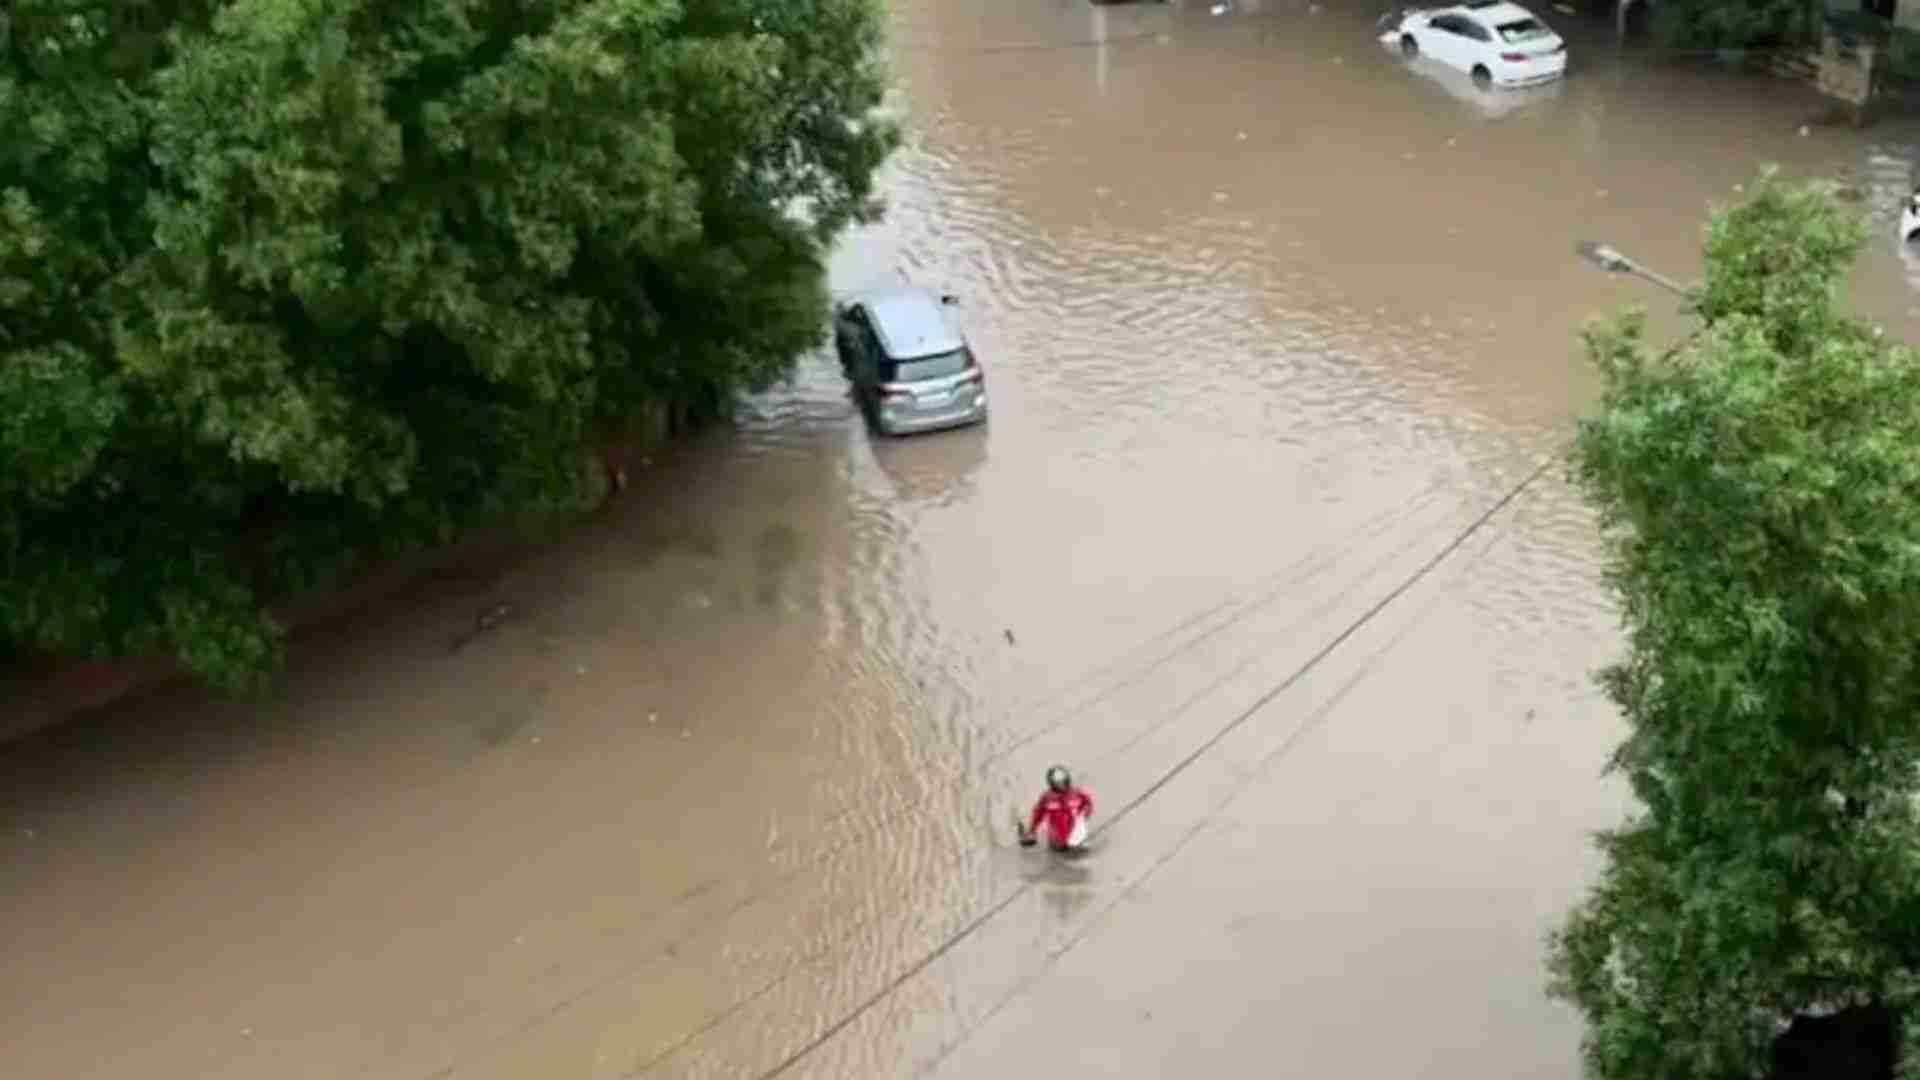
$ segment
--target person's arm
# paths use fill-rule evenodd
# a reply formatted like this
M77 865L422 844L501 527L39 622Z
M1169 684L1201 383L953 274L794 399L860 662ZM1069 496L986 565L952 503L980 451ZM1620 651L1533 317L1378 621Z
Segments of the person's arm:
M1036 803L1030 815L1029 821L1021 836L1021 844L1030 846L1037 841L1039 830L1045 819L1047 799L1044 795Z

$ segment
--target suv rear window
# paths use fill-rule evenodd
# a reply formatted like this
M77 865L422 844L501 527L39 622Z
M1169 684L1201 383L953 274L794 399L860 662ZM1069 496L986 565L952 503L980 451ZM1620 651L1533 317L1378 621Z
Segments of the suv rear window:
M960 374L973 366L973 359L968 349L963 348L945 353L894 362L885 365L889 370L883 372L884 381L908 383L931 379L947 377Z
M1517 44L1547 36L1549 32L1546 27L1534 19L1528 18L1500 25L1496 28L1504 43Z

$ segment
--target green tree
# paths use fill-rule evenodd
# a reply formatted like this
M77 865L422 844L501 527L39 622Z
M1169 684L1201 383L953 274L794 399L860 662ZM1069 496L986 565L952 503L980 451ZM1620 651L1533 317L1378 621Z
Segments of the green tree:
M1825 10L1823 4L1806 0L1656 0L1650 9L1654 33L1660 42L1671 47L1694 49L1768 50L1806 46L1816 41Z
M580 505L592 481L582 464L585 441L653 407L692 417L720 415L739 392L767 386L822 337L825 248L846 225L874 218L873 175L898 138L874 113L887 84L877 58L883 22L876 0L106 0L26 0L0 15L0 639L17 648L98 656L171 651L204 677L240 684L271 668L280 637L266 604L335 579L365 557L447 540L473 527Z
M1700 331L1659 357L1648 350L1637 315L1588 329L1584 341L1605 382L1598 415L1580 424L1575 471L1604 528L1610 583L1627 626L1626 657L1601 677L1631 731L1613 759L1642 806L1625 825L1602 835L1603 874L1553 938L1553 991L1585 1013L1588 1071L1603 1080L1711 1080L1762 1075L1769 1045L1789 1017L1868 1002L1904 1014L1920 989L1920 836L1913 807L1920 785L1920 401L1920 355L1838 308L1838 288L1864 236L1862 223L1821 187L1788 185L1766 175L1743 204L1715 212L1706 233Z

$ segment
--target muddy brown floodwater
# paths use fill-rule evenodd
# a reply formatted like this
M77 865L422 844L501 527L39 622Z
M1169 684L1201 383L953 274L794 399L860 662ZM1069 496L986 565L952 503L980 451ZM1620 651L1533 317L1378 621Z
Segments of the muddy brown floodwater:
M1276 1075L1567 1078L1576 1074L1578 1022L1541 996L1541 936L1594 871L1585 837L1626 805L1598 772L1618 728L1587 677L1615 648L1615 622L1596 583L1591 523L1555 468L1501 503L1562 441L1594 390L1571 345L1583 317L1632 300L1651 304L1659 334L1685 325L1670 299L1578 265L1575 240L1605 239L1678 276L1694 270L1701 213L1765 161L1862 185L1878 230L1854 283L1857 305L1912 337L1919 300L1890 218L1915 156L1910 127L1798 132L1817 105L1800 87L1625 58L1572 19L1573 77L1543 91L1497 95L1400 59L1373 40L1373 7L1265 2L1090 6L1082 0L904 0L893 13L901 106L912 136L885 178L893 216L842 246L834 280L848 290L900 273L958 294L995 396L992 427L887 443L868 434L827 356L807 357L793 383L751 403L739 426L663 455L611 510L552 547L462 580L443 580L305 641L271 699L239 705L172 688L0 750L0 987L6 1076L29 1078L506 1078ZM1008 821L1053 761L1070 763L1101 800L1096 854L1069 865L1014 848ZM463 649L448 645L482 611L504 601L514 616Z

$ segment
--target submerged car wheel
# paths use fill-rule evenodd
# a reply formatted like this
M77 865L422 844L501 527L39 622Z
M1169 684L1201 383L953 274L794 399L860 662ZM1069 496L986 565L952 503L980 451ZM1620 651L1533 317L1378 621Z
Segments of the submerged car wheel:
M1419 51L1418 43L1412 35L1403 32L1400 42L1401 50L1404 56L1411 57L1416 56Z
M1471 73L1472 80L1477 87L1485 89L1491 85L1492 77L1489 69L1482 65L1476 65Z

